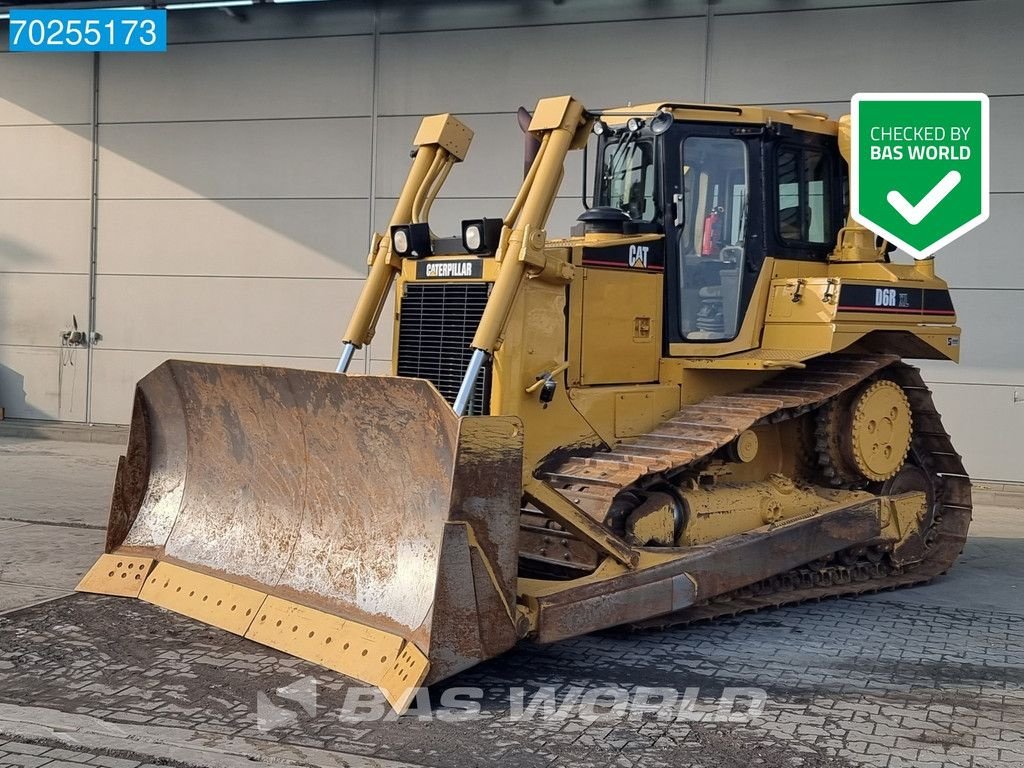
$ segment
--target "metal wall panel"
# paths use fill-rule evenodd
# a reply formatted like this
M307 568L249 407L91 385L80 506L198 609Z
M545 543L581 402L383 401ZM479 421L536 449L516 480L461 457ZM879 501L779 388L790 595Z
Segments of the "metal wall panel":
M475 30L478 34L477 41L490 40L487 30L497 28L563 24L574 25L587 22L622 21L641 19L665 19L680 16L704 16L706 12L705 0L664 0L654 3L649 2L633 3L620 0L588 0L584 3L550 2L546 0L531 0L527 2L497 3L486 0L442 0L441 2L384 4L380 9L380 31L385 32L407 32L461 29Z
M92 112L92 58L88 56L68 56L61 54L38 54L0 53L0 125L90 124ZM6 39L6 28L0 28L0 33Z
M88 280L87 275L31 273L0 273L0 344L31 346L56 346L60 344L59 331L72 327L72 315L77 316L80 328L84 329L88 321Z
M1024 96L1019 95L994 98L990 98L991 168L990 184L993 192L1024 192L1024 155L1021 151L1021 127L1024 123ZM1018 58L1019 75L1020 79L1018 85L1024 85L1024 59Z
M300 198L365 197L369 178L370 120L363 118L128 124L103 125L101 131L99 194L101 198Z
M936 271L954 288L992 288L1024 290L1024 264L1020 244L1024 242L1024 193L991 195L989 220L957 241L936 254ZM1023 302L1024 294L1017 294Z
M898 3L883 7L864 7L722 16L714 18L710 68L711 99L749 103L761 101L845 101L857 91L982 91L991 94L1019 94L1021 83L1020 30L1024 22L1024 5L1016 0L985 0L909 5Z
M0 199L89 199L91 190L91 160L92 154L91 129L87 126L32 125L28 126L0 126L0 147L18 149L5 152L0 168Z
M104 200L99 203L98 263L103 274L193 275L361 278L366 274L368 202L364 200L332 199L270 200Z
M932 384L936 406L942 415L944 427L952 437L954 448L963 456L965 467L975 480L1023 481L1020 454L1016 446L1017 437L1024 432L1024 387L956 384Z
M717 3L715 9L715 16L738 14L787 13L796 10L802 10L840 8L853 6L864 7L892 5L896 2L905 5L924 4L940 2L950 2L950 0L799 0L799 3L788 0L728 0L728 3Z
M961 360L959 365L923 361L922 366L929 381L988 384L1024 384L1024 334L1020 331L1022 319L1021 302L1024 292L1013 289L964 289L952 291L954 305L963 334L961 342Z
M379 111L380 115L420 115L438 111L439 102L444 104L443 110L462 113L507 112L522 104L532 105L541 96L573 93L591 108L619 105L623 100L699 99L703 92L705 25L703 18L679 18L666 20L520 28L509 28L491 36L479 30L384 35L380 38ZM657 75L652 75L652 62L657 62Z
M340 348L341 330L362 283L357 280L258 278L159 277L101 275L97 282L97 327L104 336L99 349L160 352L181 356L196 353L312 357L332 357Z
M103 123L312 117L369 116L372 98L372 38L367 36L339 37L169 46L166 54L155 56L104 56L101 69L100 116Z
M4 272L38 272L87 274L89 266L91 213L90 202L86 200L5 200L0 203L0 281Z
M90 250L91 128L93 97L93 56L1 53L0 58L0 143L5 153L0 168L0 404L12 418L80 420L84 418L87 381L87 352L82 349L60 349L60 331L71 327L75 315L82 330L88 326L88 277ZM2 35L6 47L6 26Z
M217 8L168 13L168 40L170 45L240 40L262 40L288 38L311 38L371 33L373 26L373 0L345 0L345 2L325 2L290 5L265 5L258 8L234 8L234 17Z
M51 347L7 346L0 344L0 403L5 409L5 417L16 418L74 421L84 421L86 399L87 371L85 350L63 350ZM121 423L127 423L126 417Z

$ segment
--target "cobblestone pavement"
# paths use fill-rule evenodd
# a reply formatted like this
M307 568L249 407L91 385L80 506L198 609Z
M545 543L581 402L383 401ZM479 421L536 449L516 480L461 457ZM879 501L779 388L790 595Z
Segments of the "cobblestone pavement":
M895 599L841 600L797 606L689 628L642 634L604 633L546 647L525 647L461 675L430 691L433 716L411 714L396 720L347 721L353 690L345 678L136 600L76 595L0 617L0 765L57 767L78 764L128 768L148 761L173 765L220 765L231 753L252 766L275 749L271 762L379 766L385 761L441 767L497 765L536 766L743 766L1020 766L1024 762L1024 616L984 610L906 604ZM605 688L635 700L649 688L691 689L692 705L644 713L572 705L577 696ZM480 689L480 716L464 722L442 717L457 689ZM762 709L742 698L723 710L720 697L731 688L761 689L768 695ZM118 737L116 750L88 741L98 723ZM153 750L152 743L182 743L183 734L209 751ZM545 716L538 702L552 692L563 716ZM62 717L79 723L47 731L44 724ZM516 689L522 689L527 714L516 717ZM731 713L735 722L718 722L720 713ZM328 763L337 752L351 757Z
M332 673L138 601L78 595L0 615L0 766L88 765L122 768L144 764L226 767L313 765L323 768L399 768L403 766L665 766L690 765L710 768L892 766L1024 766L1024 548L1017 509L978 507L967 549L950 575L925 588L788 608L687 629L636 635L604 633L545 648L525 647L435 687L421 712L396 721L343 718L359 688ZM116 447L0 439L0 612L69 591L101 547ZM679 693L683 702L646 714L587 706L600 693L609 704L620 694L635 703L659 687ZM480 716L462 722L443 716L458 692L480 702ZM726 689L762 689L768 700L718 709ZM545 716L539 701L552 694L560 716ZM513 705L525 698L527 716L517 717ZM720 722L721 712L735 714L735 722Z

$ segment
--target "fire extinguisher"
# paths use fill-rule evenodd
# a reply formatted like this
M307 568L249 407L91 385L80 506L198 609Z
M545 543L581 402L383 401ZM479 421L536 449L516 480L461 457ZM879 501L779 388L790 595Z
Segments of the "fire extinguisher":
M718 257L723 239L724 211L723 206L717 206L705 217L701 253L701 257Z

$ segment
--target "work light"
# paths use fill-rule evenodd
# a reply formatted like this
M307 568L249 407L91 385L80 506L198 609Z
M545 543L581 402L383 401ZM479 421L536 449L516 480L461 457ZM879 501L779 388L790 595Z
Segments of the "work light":
M466 251L473 254L492 254L496 252L500 238L503 220L498 218L480 218L482 219L463 220L462 225L462 237L463 245Z
M392 246L395 253L404 258L417 259L432 255L432 246L429 228L427 223L412 223L392 226L391 230Z
M400 255L404 255L408 252L409 246L409 242L407 230L403 228L395 228L392 234L392 241L395 252Z
M464 244L468 250L475 251L480 247L483 237L480 224L472 224L465 229L464 236L465 240Z
M652 118L650 125L651 132L655 135L660 135L666 132L674 123L674 115L669 111L662 111Z

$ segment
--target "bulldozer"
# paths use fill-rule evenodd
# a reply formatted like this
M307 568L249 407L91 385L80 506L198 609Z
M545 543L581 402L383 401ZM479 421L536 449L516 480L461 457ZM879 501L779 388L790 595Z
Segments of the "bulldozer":
M935 274L934 259L895 264L888 245L848 216L850 123L807 111L671 102L593 110L568 96L545 98L521 116L528 148L522 184L505 218L468 218L451 238L433 233L428 214L448 175L467 155L474 133L450 113L424 117L415 137L411 167L387 229L372 237L365 283L346 332L336 372L167 360L138 383L128 444L117 470L104 552L78 590L141 599L376 686L400 714L419 690L526 642L549 643L617 626L656 629L793 603L921 584L947 571L961 552L971 517L971 484L920 373L904 359L958 360L961 333L946 283ZM567 238L545 231L572 152L584 154L583 211ZM393 329L392 375L349 373L355 352L369 344L384 313Z

